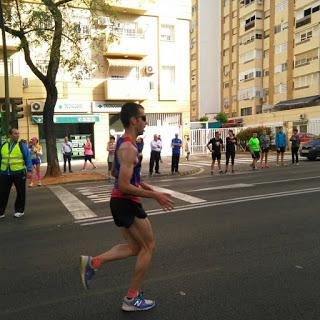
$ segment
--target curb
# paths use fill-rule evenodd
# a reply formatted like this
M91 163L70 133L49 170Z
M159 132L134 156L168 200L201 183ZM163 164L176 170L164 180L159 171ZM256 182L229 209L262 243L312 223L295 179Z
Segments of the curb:
M77 174L79 173L64 175L62 175L58 177L47 177L43 178L42 183L44 187L50 185L64 184L77 182L81 182L98 181L107 180L106 175L107 174L103 174L95 172L96 173L85 173ZM200 170L200 168L194 168L192 169L180 172L179 175L175 175L176 177L189 175L198 173ZM172 177L171 173L166 173L158 175L157 174L157 178L168 177ZM145 178L149 178L148 174L143 174L142 176L145 180ZM35 186L34 188L35 190L39 187Z

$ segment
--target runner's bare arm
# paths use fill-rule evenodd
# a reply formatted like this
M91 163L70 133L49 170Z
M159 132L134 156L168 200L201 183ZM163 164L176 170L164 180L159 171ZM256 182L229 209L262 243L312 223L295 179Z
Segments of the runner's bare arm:
M120 169L118 181L119 181L119 188L121 192L139 197L152 198L156 200L164 210L171 210L173 207L173 202L170 196L164 193L153 191L155 190L148 190L134 186L130 182L132 175L133 170L136 163L137 153L136 149L133 147L131 143L123 143L118 151L118 158L120 162Z
M143 181L140 183L140 186L145 190L149 190L153 191L153 189L150 185Z

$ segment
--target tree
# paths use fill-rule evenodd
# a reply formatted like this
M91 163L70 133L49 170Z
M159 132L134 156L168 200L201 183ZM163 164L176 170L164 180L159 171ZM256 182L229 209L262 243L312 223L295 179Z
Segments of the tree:
M226 114L223 112L218 113L215 117L215 119L223 125L224 124L227 122L228 122L228 118Z
M36 2L29 2L22 0L5 0L4 4L5 30L11 35L20 39L20 47L23 51L25 60L30 69L43 84L46 91L46 97L43 114L43 122L47 153L47 176L56 176L61 175L57 156L56 141L53 118L58 95L56 84L57 74L60 68L71 74L75 80L80 80L85 75L94 72L98 65L92 65L92 61L88 59L90 46L101 46L105 39L105 31L98 28L89 30L83 30L78 18L74 14L76 10L81 10L86 13L90 22L93 26L97 15L111 16L111 30L115 18L111 14L110 1L106 0L43 0ZM34 49L40 47L47 63L45 71L37 65L35 61ZM108 39L113 40L114 35L111 31Z

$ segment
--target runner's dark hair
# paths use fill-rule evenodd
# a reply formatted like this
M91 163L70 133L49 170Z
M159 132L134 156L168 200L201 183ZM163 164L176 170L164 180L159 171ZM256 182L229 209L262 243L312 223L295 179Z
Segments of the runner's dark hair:
M130 125L130 119L133 117L138 117L139 115L139 111L140 109L144 109L142 105L135 103L131 102L123 105L120 114L120 119L124 127L124 128L128 128Z

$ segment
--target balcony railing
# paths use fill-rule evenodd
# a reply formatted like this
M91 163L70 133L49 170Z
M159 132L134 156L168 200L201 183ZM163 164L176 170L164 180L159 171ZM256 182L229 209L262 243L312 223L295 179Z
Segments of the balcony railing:
M111 7L116 11L123 13L129 13L141 15L145 13L148 9L150 0L116 0L111 3Z
M105 82L105 100L120 100L139 101L146 100L148 96L150 89L149 82L144 79L137 80L135 79L107 79Z
M311 15L307 15L309 16L306 16L296 21L296 28L298 28L307 24L311 23Z
M255 27L255 20L251 21L245 25L245 31L249 30L254 27Z

